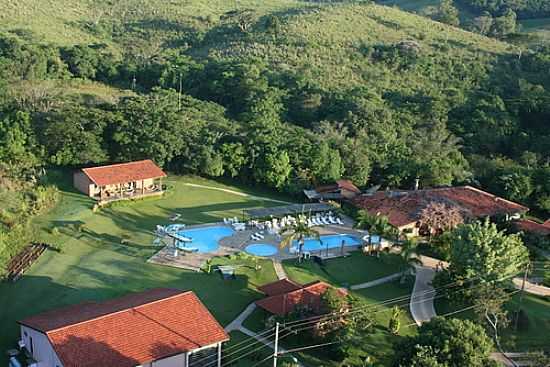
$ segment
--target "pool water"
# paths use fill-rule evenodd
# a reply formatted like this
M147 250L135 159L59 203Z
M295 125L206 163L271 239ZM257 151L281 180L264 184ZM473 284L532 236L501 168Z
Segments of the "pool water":
M197 248L199 253L206 253L216 251L219 247L219 240L225 237L230 236L234 233L234 230L228 227L222 226L214 226L212 227L208 227L192 229L185 229L177 232L178 235L188 237L193 240L190 242L179 242L178 247Z
M326 235L320 236L320 240L312 238L306 238L304 244L303 251L313 251L326 250L328 245L328 249L336 248L340 248L342 244L342 241L344 241L344 246L357 246L361 244L360 239L354 236L342 234L343 235ZM297 247L299 246L298 241L294 241L293 246Z
M251 244L246 247L245 250L248 253L257 256L265 257L266 256L272 256L278 253L278 248L272 245L264 244Z

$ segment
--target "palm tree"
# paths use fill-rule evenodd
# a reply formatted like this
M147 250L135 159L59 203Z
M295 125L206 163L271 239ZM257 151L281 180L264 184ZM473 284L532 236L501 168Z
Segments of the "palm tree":
M357 222L356 227L368 230L369 234L369 252L372 247L372 234L391 239L397 239L398 235L398 230L393 226L389 223L389 219L385 216L381 215L372 215L365 210L361 210L358 214ZM377 254L379 253L381 242L377 244L376 250Z
M407 276L415 274L415 266L422 265L422 262L419 257L418 250L418 244L416 240L411 240L404 241L399 245L395 245L399 250L398 256L399 254L401 261L400 270L402 274L400 279L400 283L403 284Z
M320 241L320 236L318 231L308 226L307 218L304 214L300 214L297 219L295 223L284 227L281 231L283 237L279 245L281 249L288 247L291 247L293 243L296 239L298 243L299 255L299 260L301 263L304 243L306 238L314 238Z

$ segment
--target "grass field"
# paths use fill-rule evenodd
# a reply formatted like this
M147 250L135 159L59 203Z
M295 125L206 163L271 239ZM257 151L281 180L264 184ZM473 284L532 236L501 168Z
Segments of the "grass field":
M371 256L366 256L359 252L353 252L350 257L326 260L326 264L322 267L313 261L302 262L301 264L294 260L289 260L282 262L286 272L290 278L299 283L303 284L317 280L322 280L339 287L345 286L349 286L370 281L399 272L399 258L394 255L381 254L379 258Z
M261 296L256 290L256 286L277 279L270 261L265 260L260 271L253 270L252 263L239 269L236 281L223 281L217 273L210 275L150 264L145 261L159 248L152 245L153 236L151 232L157 224L168 224L170 214L177 211L182 214L181 222L192 224L218 221L225 216L240 216L244 208L281 205L275 202L250 198L225 192L184 186L189 182L233 189L239 191L243 190L202 179L186 177L172 177L167 181L168 191L164 198L130 203L105 209L95 214L91 210L93 203L90 199L72 190L66 174L64 179L56 178L56 182L61 182L62 200L53 211L35 220L36 239L56 245L59 251L48 250L31 269L16 283L0 283L0 304L8 306L0 308L0 351L14 346L18 336L17 320L42 311L87 300L102 300L132 292L157 287L169 287L194 290L222 325L228 323L253 300ZM235 259L240 265L251 260ZM227 263L227 259L215 261Z

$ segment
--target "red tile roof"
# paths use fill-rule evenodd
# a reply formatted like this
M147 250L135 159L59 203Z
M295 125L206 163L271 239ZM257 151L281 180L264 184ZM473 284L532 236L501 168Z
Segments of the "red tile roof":
M295 310L298 306L311 308L315 312L320 312L322 295L332 286L326 283L320 281L316 281L300 287L299 289L266 297L262 300L256 301L256 305L266 310L271 313L279 316L283 316ZM339 295L343 296L347 295L347 291L338 288Z
M261 292L269 296L279 295L280 294L286 293L300 289L302 286L286 278L270 283L269 283L259 287L258 288Z
M354 185L352 181L343 179L335 181L335 184L321 186L316 188L316 191L320 193L324 193L336 191L343 189L349 191L359 194L362 191Z
M550 220L546 221L544 224L540 224L530 220L520 220L514 223L519 230L523 231L535 233L543 235L550 235Z
M45 333L61 361L65 367L88 367L105 366L132 367L228 340L228 335L193 292L168 289L154 289L101 303L91 302L45 313L25 319L19 323Z
M165 177L167 176L155 163L150 160L143 160L140 161L88 168L82 169L83 173L93 182L98 186L103 186L138 181L146 179Z
M419 219L421 210L431 202L444 202L450 205L455 205L468 216L475 217L493 216L500 214L514 214L528 211L529 209L523 206L470 186L443 188L408 191L379 191L372 195L364 195L356 197L352 202L358 207L364 209L374 215L380 214L387 216L392 225L399 227L416 223Z

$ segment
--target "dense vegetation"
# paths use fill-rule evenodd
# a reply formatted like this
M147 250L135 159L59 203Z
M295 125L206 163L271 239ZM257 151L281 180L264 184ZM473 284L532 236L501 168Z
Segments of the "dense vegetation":
M542 214L550 210L550 119L549 88L550 47L532 52L393 9L371 4L330 4L289 2L248 2L237 9L222 2L214 2L205 10L197 9L201 2L190 1L161 6L155 1L132 1L112 7L107 1L92 2L69 0L59 14L66 22L25 13L34 7L22 2L17 13L8 1L5 14L14 15L0 36L0 131L2 172L12 179L27 181L44 167L73 167L150 157L169 170L213 177L231 177L293 193L311 185L346 176L361 186L374 185L409 188L418 177L423 187L467 183L480 184L495 193L526 204ZM23 23L12 24L18 13L37 16L22 29ZM79 17L70 12L71 7L82 7ZM37 34L46 27L53 31Z
M498 15L503 14L506 10L511 10L518 14L519 18L535 18L539 17L550 16L550 3L545 0L457 0L460 2L480 12L486 11L494 15Z

